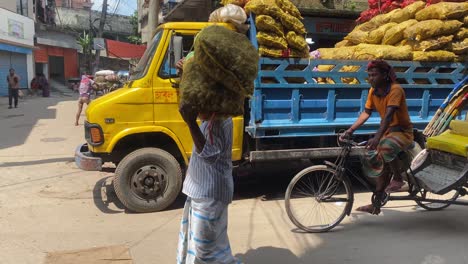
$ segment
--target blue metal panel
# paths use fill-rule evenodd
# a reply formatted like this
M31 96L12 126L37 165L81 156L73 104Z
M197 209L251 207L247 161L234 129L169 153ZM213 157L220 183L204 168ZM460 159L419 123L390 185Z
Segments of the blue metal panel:
M12 52L17 53L27 54L31 54L32 53L32 49L28 48L11 45L3 43L0 43L0 50Z
M350 126L364 109L369 87L367 83L366 61L324 60L294 59L290 58L261 58L253 96L251 102L251 119L246 129L252 137L281 137L333 135L339 130ZM466 65L459 63L441 62L437 63L388 61L397 69L397 77L401 82L406 94L408 107L412 121L417 128L424 128L452 88L454 84L463 78ZM376 131L380 124L380 117L375 113L358 133L367 133ZM333 69L326 73L312 70L319 65L335 65ZM339 72L345 66L359 66L358 72ZM316 78L331 78L336 84L318 84ZM343 83L342 78L356 78L360 84L351 84ZM255 38L256 31L251 29L250 34L253 44L257 46Z

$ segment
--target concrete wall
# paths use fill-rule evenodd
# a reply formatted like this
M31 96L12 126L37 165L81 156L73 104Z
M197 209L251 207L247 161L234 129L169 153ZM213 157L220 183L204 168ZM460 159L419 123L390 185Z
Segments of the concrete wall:
M86 29L87 31L89 28L89 18L90 12L89 10L64 8L62 7L57 7L57 9L55 21L58 26L67 27L73 30L81 32ZM130 19L128 16L116 15L108 15L106 21L106 25L104 31L107 33L114 33L124 35L132 35L132 27L130 23ZM101 12L91 11L91 20L95 21L96 18L100 18ZM99 20L94 23L95 28L99 26Z
M70 8L79 9L87 8L89 9L92 5L91 0L55 0L56 4L56 6L61 7L66 7Z
M16 0L0 0L0 8L4 8L9 10L15 13L17 13L17 5L18 1ZM23 0L23 3L27 3L28 11L28 12L27 16L33 19L34 19L35 15L34 14L33 0Z
M34 33L35 35L34 21L30 18L16 14L17 13L1 8L0 9L0 41L1 41L15 45L18 44L29 47L34 47Z

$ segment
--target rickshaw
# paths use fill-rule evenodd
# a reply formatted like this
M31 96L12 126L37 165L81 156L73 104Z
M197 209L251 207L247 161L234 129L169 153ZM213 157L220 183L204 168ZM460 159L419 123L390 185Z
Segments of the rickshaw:
M326 232L337 226L346 216L351 214L354 200L354 190L350 180L354 178L372 193L372 203L375 209L383 207L390 201L401 200L411 200L424 209L431 211L442 210L453 204L460 205L468 205L468 200L457 200L467 194L468 180L468 113L464 120L454 120L455 116L459 115L468 98L468 85L465 85L463 93L458 92L458 97L447 98L450 103L445 106L448 111L437 113L423 133L430 136L426 138L426 148L422 151L416 149L415 144L407 150L403 151L399 154L390 171L394 173L401 173L408 183L407 190L407 195L397 195L386 193L382 196L376 194L371 180L352 169L352 152L364 151L365 142L358 143L351 139L341 142L341 152L335 162L325 161L323 165L315 165L307 168L296 174L289 184L285 196L285 205L288 216L295 226L306 232Z

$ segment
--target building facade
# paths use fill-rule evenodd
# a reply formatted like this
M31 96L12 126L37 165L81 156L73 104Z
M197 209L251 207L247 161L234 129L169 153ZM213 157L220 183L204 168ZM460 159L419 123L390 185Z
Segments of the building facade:
M34 41L34 12L32 0L20 0L16 1L10 0L0 0L0 96L8 95L8 87L6 81L6 77L10 68L13 68L20 77L20 88L24 89L29 88L29 84L34 75L34 63L33 59Z

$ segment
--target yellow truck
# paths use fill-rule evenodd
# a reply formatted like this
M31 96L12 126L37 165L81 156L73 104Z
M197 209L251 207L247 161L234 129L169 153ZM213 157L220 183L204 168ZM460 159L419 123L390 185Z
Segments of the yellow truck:
M128 209L138 212L160 211L169 206L180 193L184 175L192 149L192 143L189 131L178 112L179 92L175 63L190 51L195 35L203 28L214 23L177 22L161 24L126 86L92 101L86 112L85 133L86 144L78 146L75 152L75 161L78 167L84 170L101 170L104 162L112 162L117 166L114 181L114 186L117 196ZM282 58L265 58L261 57L253 97L245 104L245 115L234 118L232 161L238 164L249 164L308 159L322 159L337 156L340 150L336 143L337 132L350 126L363 110L369 86L366 82L367 74L365 70L366 61L343 61ZM410 62L390 62L402 70L397 77L407 81L403 86L407 92L411 118L416 128L424 128L455 83L462 79L466 66L460 63L420 63ZM375 115L357 133L364 137L377 130L381 119ZM249 40L257 48L255 23L250 18ZM319 65L336 65L332 72L319 72L312 70ZM361 66L358 72L340 72L341 68L348 65ZM319 84L314 80L319 77L335 79L335 84ZM351 77L359 80L359 84L346 84L342 80ZM428 80L423 84L414 83L413 78ZM232 27L228 24L217 23L227 27Z

